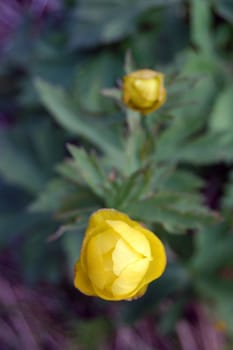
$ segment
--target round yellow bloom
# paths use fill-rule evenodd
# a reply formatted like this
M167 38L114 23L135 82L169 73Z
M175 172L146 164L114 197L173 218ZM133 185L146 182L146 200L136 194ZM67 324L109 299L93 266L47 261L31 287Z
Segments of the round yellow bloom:
M126 215L113 209L101 209L92 214L85 235L81 251L81 256L75 266L75 272L74 283L75 287L85 294L91 296L97 296L103 299L116 301L121 300L128 300L138 298L144 294L149 283L153 280L159 278L164 271L166 264L166 255L164 247L162 243L157 236Z
M123 77L122 95L122 99L125 105L134 110L139 111L145 115L149 113L158 109L162 105L163 105L166 99L166 91L164 87L164 77L161 73L151 70L147 69L143 69L131 73Z

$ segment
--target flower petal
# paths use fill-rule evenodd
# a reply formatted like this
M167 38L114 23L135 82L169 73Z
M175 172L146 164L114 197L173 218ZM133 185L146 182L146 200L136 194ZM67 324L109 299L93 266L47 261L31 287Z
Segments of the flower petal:
M145 258L128 265L126 268L115 281L112 286L112 291L113 295L119 297L121 296L127 298L127 294L131 298L132 294L140 283L144 276L148 268L149 264L149 259Z
M104 288L106 281L106 277L104 269L104 266L103 255L100 250L98 244L97 245L98 239L96 235L95 237L91 238L87 246L87 267L88 275L91 281L97 288L102 289Z
M116 243L116 246L112 254L113 266L113 271L115 275L119 276L120 273L130 264L140 259L141 255L137 254L135 250L131 250L133 249L126 243L121 239Z
M165 249L163 244L157 236L150 231L142 227L140 227L142 233L143 233L150 243L152 260L151 259L150 264L144 279L144 284L147 284L153 280L158 278L161 276L165 269L166 265L167 262Z
M96 227L106 226L106 220L124 220L122 221L130 220L128 216L114 209L104 208L106 209L100 209L91 215L88 226L87 231L91 229L94 229L95 231Z
M109 227L105 224L104 230L103 230L100 234L98 230L89 230L87 231L82 245L81 254L81 260L82 266L86 266L87 262L87 249L89 242L89 240L93 238L94 237L99 237L97 238L96 239L96 244L98 244L99 250L104 254L108 252L114 248L118 238L117 234L114 234L113 230L109 230Z
M88 274L90 279L96 288L100 289L104 289L105 285L112 281L116 277L110 269L111 265L108 256L108 252L114 248L117 242L117 235L112 232L107 231L102 234L98 234L90 239L88 243L86 251L87 251L87 258L86 256Z
M79 260L75 266L75 272L74 283L75 287L81 291L83 293L90 296L94 296L96 295L92 287L89 279L82 267Z
M138 290L136 294L132 295L134 296L129 299L130 300L135 300L142 297L145 293L147 291L148 285L146 285L144 286Z
M108 225L137 252L146 257L149 258L151 257L151 250L150 245L147 239L144 235L144 234L132 227L128 224L122 221L114 220L107 220ZM132 221L132 226L134 223L134 221Z
M140 95L138 95L139 103L142 99L143 107L151 106L151 102L155 101L157 94L158 96L159 90L159 85L160 83L158 79L156 78L151 78L151 79L144 80L146 79L135 79L134 84L135 87Z

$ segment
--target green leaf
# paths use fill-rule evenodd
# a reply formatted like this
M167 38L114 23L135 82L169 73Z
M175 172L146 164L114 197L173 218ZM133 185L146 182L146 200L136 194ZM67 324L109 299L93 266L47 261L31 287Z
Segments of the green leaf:
M57 211L62 207L63 203L63 202L74 190L74 186L60 179L54 179L47 183L47 184L45 188L33 202L29 205L29 210L32 212L53 212L53 213Z
M155 164L155 165L152 169L152 177L150 181L150 187L155 193L159 190L170 192L170 191L174 193L179 192L188 194L188 193L192 194L201 189L204 185L204 181L197 175L189 170L176 168L170 164Z
M148 182L149 169L142 169L129 176L128 178L122 179L118 182L114 183L112 188L111 188L107 198L107 203L109 207L113 207L123 211L130 207L132 203L140 198L143 194Z
M97 146L103 151L117 159L118 161L120 156L119 147L116 142L114 135L110 130L96 122L87 118L82 118L79 114L77 108L75 108L73 103L70 99L61 88L53 86L50 84L40 79L36 79L35 84L41 99L44 104L48 109L59 124L71 133L76 134L85 138Z
M226 186L224 191L224 195L222 199L222 206L223 208L227 208L231 210L232 210L233 206L233 171L231 171L229 175L229 180Z
M64 178L73 184L79 185L84 183L79 173L78 172L77 168L75 168L74 163L72 159L67 159L69 160L65 160L64 162L57 165L56 169L58 173L59 174Z
M53 172L53 167L54 163L62 159L64 152L63 143L65 139L65 135L53 127L50 122L42 120L32 123L23 123L15 127L8 130L0 130L0 173L10 182L22 187L30 192L35 193L39 191L51 176Z
M86 113L97 117L101 115L108 124L109 117L108 114L112 114L116 112L115 104L109 99L103 97L101 93L103 89L114 86L122 73L122 63L118 56L109 51L105 50L91 57L83 62L78 68L74 79L74 83L72 89L72 98L80 107L84 114ZM121 100L121 89L115 89L114 97L118 95L118 100Z
M143 162L143 158L146 159L147 157L147 151L146 146L148 141L144 132L141 126L141 118L140 113L127 109L126 113L128 128L128 133L125 138L124 143L124 149L125 151L122 157L124 160L125 175L131 175L137 171L144 166Z
M184 145L183 149L177 157L181 162L191 163L195 165L207 165L212 163L216 163L223 160L228 161L232 159L233 155L232 151L232 147L233 139L231 134L227 134L222 132L209 132Z
M99 198L85 186L70 183L61 179L54 179L48 183L44 190L40 194L37 199L30 204L29 207L30 212L35 213L41 213L50 212L55 214L56 219L62 220L62 222L66 222L71 223L75 222L87 217L94 211L100 208L101 203L99 202Z
M211 274L216 273L225 266L229 266L233 264L232 249L233 243L233 239L229 225L226 221L225 221L217 225L212 225L208 227L204 227L200 232L195 235L195 251L191 263L191 265L197 275L207 276Z
M46 179L45 175L36 161L35 156L32 149L29 145L33 145L29 135L25 135L23 140L23 130L16 129L12 132L10 131L8 132L0 131L0 171L3 176L10 182L19 185L33 193L38 191L42 186Z
M86 151L82 148L74 147L76 146L69 145L68 148L74 159L73 163L75 168L76 168L84 183L88 184L88 186L92 189L94 193L101 197L104 197L104 186L106 181L105 176L100 167L98 163L98 159L94 156L88 155Z
M208 132L194 138L186 139L184 135L178 133L177 136L181 138L178 140L176 140L176 136L173 137L173 131L169 130L160 137L157 145L155 157L156 161L170 161L172 165L180 162L195 165L207 165L223 161L224 160L228 162L232 160L233 156L232 146L233 144L233 138L231 133L217 132Z
M211 14L211 8L210 3L209 1L197 0L190 0L191 4L191 32L193 43L199 46L202 50L206 52L207 51L211 52L212 50L212 38L210 30L211 28L211 19L212 21Z
M155 152L155 159L158 161L166 161L170 160L174 163L179 160L180 152L183 151L184 145L186 145L191 135L199 130L200 126L201 126L198 118L190 117L186 117L188 118L176 119L169 125L167 127L160 135L157 141Z
M199 190L204 185L204 181L198 176L193 173L193 172L185 170L178 169L173 171L170 175L171 176L167 176L167 179L161 179L161 181L157 186L158 188L169 191L180 192L184 192L191 193L192 191Z
M151 8L166 6L179 1L169 0L165 2L162 0L137 0L139 1L131 0L126 1L124 0L118 0L102 1L98 3L94 0L80 0L77 5L76 9L74 11L73 18L70 25L70 47L76 49L94 47L101 44L107 44L112 43L124 38L133 32L136 27L136 20L138 15Z
M204 225L212 223L216 220L216 217L200 204L198 196L182 193L167 193L161 191L161 193L139 201L132 203L128 210L129 214L137 219L150 223L161 223L167 231L175 233L184 233L187 229L200 228Z
M213 111L210 118L209 124L212 131L217 131L215 132L221 131L232 132L233 130L233 116L232 112L233 108L233 85L229 85L231 86L226 87L220 94L214 106Z

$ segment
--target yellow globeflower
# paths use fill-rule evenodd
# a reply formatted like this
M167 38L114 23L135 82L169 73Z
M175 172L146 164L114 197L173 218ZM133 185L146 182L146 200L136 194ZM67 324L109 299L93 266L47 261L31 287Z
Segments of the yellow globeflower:
M85 294L91 296L97 296L103 299L116 301L125 299L130 300L142 296L145 292L149 283L154 280L160 277L164 271L166 264L166 255L164 247L162 243L157 236L150 231L131 219L126 215L114 209L101 209L92 214L85 235L81 251L81 255L75 266L75 272L74 283L75 287Z
M123 77L122 95L122 99L125 105L134 110L139 111L145 115L149 113L158 109L162 105L163 105L166 99L166 91L164 87L164 77L161 73L148 69L143 69L141 70L135 71Z

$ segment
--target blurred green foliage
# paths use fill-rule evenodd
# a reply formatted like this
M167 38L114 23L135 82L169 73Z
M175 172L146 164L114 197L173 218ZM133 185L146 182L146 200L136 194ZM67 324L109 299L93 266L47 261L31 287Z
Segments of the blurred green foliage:
M192 298L203 301L209 306L214 318L225 322L229 335L233 335L232 222L233 196L233 90L232 41L233 3L229 0L166 0L111 0L105 1L81 0L76 1L64 1L61 10L44 17L40 28L31 14L24 15L17 30L11 38L10 47L3 51L0 72L0 111L3 121L0 125L0 243L3 250L17 244L16 258L26 283L49 282L58 283L67 278L72 283L73 265L78 256L88 217L95 210L102 207L112 207L128 213L131 217L146 223L166 242L170 265L163 277L151 286L147 294L141 300L122 306L121 320L132 322L141 317L169 298L175 302L161 321L168 333L181 316L185 305ZM165 74L168 97L164 107L142 119L137 113L127 110L119 99L120 79L127 71L145 67L160 70ZM94 347L88 335L97 332L102 340L102 319L82 325L82 340L87 349ZM220 167L220 172L215 175L215 167Z

